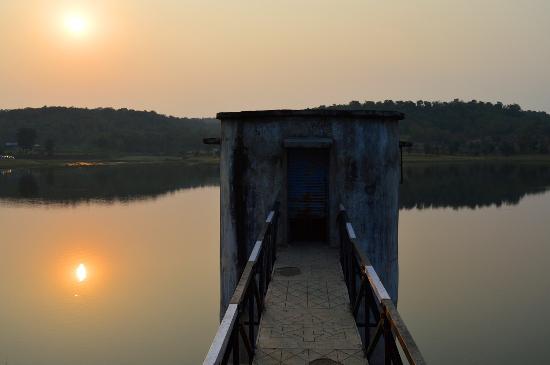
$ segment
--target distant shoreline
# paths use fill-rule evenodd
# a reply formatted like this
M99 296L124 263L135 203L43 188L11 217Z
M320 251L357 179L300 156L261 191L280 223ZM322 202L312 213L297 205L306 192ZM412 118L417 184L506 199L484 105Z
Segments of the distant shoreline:
M131 155L129 156L124 156L108 158L72 158L68 156L66 158L46 159L20 159L0 160L0 169L31 168L49 168L72 167L112 166L126 165L155 164L218 164L220 159L216 156L207 156L203 155L183 157L179 156L163 156L141 155Z
M550 162L550 155L543 154L539 155L513 155L509 156L495 155L471 156L465 155L430 155L424 154L406 153L404 150L403 155L403 161L408 163L425 162L429 162L433 163L438 162L493 162L516 162L529 163L534 162L543 163Z
M66 158L44 159L24 159L0 160L0 169L27 168L48 168L71 167L110 166L127 165L152 164L176 164L180 163L191 164L219 164L219 156L206 155L190 156L183 157L179 156L128 155L127 156L105 158L82 158L82 156L72 158L68 155ZM524 155L502 156L475 156L441 155L411 154L403 152L403 161L406 163L444 163L477 162L506 162L529 163L550 163L550 155Z

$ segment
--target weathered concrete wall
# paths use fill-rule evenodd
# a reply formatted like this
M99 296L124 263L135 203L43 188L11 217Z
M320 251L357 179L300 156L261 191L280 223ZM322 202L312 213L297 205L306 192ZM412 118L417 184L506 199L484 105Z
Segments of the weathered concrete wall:
M358 241L369 257L392 299L397 303L398 286L398 199L400 174L399 167L399 135L397 123L379 122L362 122L351 125L344 123L334 130L334 140L351 142L340 146L336 152L337 165L336 186L339 190L341 202L345 207L356 232ZM345 137L354 134L353 142Z
M281 200L281 225L278 238L280 242L285 242L287 235L286 218L286 151L282 142L288 138L331 138L334 144L330 147L329 186L329 238L332 245L338 245L336 220L339 203L344 204L353 223L360 243L367 253L392 298L397 299L398 266L397 261L398 190L399 182L399 141L398 124L396 120L367 120L359 118L316 117L274 117L257 118L222 119L221 128L221 299L222 315L237 283L243 261L247 259L265 218L279 191Z

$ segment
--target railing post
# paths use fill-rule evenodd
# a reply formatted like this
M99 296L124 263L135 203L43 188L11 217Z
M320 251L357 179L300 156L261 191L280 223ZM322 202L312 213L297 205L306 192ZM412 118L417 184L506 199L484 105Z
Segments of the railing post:
M350 240L347 237L346 242L346 268L347 278L346 282L348 286L348 292L350 292L351 275L352 257L353 254Z
M347 279L347 246L346 248L347 237L343 228L343 219L341 218L340 222L341 238L340 236L341 242L341 263L342 269L344 276L344 278L346 285L348 284Z
M239 329L240 313L239 315L238 313L237 318L233 331L232 337L233 337L232 341L233 347L232 351L233 359L233 364L239 364L239 334Z
M275 262L276 258L276 246L274 241L273 240L273 225L270 224L269 235L270 243L270 247L272 251L272 264ZM275 216L274 219L276 219Z
M272 266L272 259L271 248L268 244L265 249L266 263L266 292L269 285L271 280Z
M364 292L363 290L364 308L364 331L365 355L366 353L367 347L370 342L370 311L368 303L368 296L370 292L369 288L365 287ZM368 280L369 279L365 278L366 282L365 285L369 285Z
M344 268L344 253L343 249L344 235L343 228L342 230L341 217L339 220L339 231L340 235L339 240L339 250L340 258L339 256L341 267Z
M251 285L248 291L248 315L249 329L249 333L250 345L252 349L253 352L255 348L255 343L254 328L255 324L254 311L254 294Z
M263 296L265 295L264 286L265 275L264 258L264 252L259 255L257 266L258 265L259 270L258 275L259 275L258 284L260 295Z
M384 351L384 360L386 365L391 365L392 363L392 350L391 343L390 339L392 335L391 330L391 325L389 320L388 319L387 314L385 308L382 309L382 314L384 317L383 331Z
M351 267L350 286L351 291L350 293L351 303L355 303L356 299L356 261L352 256L351 261Z
M274 257L276 260L277 252L277 248L276 250L278 231L278 225L280 210L280 203L277 201L274 206L274 219L272 223L272 234L274 250Z

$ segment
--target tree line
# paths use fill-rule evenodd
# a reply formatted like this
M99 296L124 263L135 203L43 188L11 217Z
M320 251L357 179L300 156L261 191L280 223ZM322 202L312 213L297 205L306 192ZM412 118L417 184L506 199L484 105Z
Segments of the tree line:
M405 113L405 119L400 122L400 129L401 139L413 142L415 151L430 154L473 155L549 154L550 150L550 115L545 112L526 111L516 104L505 105L499 102L495 103L474 100L466 102L455 98L452 102L430 101L396 101L388 100L381 102L367 101L363 102L355 101L345 104L319 107L321 108L349 110L353 109L391 110Z
M95 109L56 107L45 107L10 110L0 110L0 149L6 149L6 143L10 144L17 143L21 149L31 149L37 144L47 153L55 147L56 151L81 153L114 152L133 154L152 154L175 155L195 151L209 150L213 148L202 143L203 137L219 136L219 121L211 118L180 118L162 115L152 111L138 111L127 109L99 108Z
M99 108L93 109L58 107L44 107L12 110L0 110L0 152L6 148L6 144L17 142L21 148L29 148L38 143L48 155L55 147L55 151L94 152L115 152L133 154L160 154L171 155L210 150L211 146L203 145L202 138L220 136L220 125L218 120L211 118L181 118L159 114L153 111L138 111L127 109ZM482 155L550 154L550 115L544 112L526 111L516 104L507 105L473 100L467 102L456 99L450 102L430 101L352 101L347 104L324 106L318 108L349 110L353 109L392 110L402 112L407 116L400 123L401 139L413 142L413 151L427 154Z

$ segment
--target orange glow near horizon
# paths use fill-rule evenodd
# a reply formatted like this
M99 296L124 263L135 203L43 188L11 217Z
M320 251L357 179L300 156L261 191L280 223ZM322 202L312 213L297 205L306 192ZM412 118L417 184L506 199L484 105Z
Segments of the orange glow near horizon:
M550 2L541 0L511 1L483 1L474 3L443 0L381 2L353 0L342 2L258 2L243 0L232 2L176 1L0 0L0 42L4 51L0 60L0 108L39 107L46 105L129 108L179 116L211 116L220 111L281 108L299 108L367 100L451 100L455 98L514 103L537 110L550 110L548 61L550 57L547 35L550 31Z

